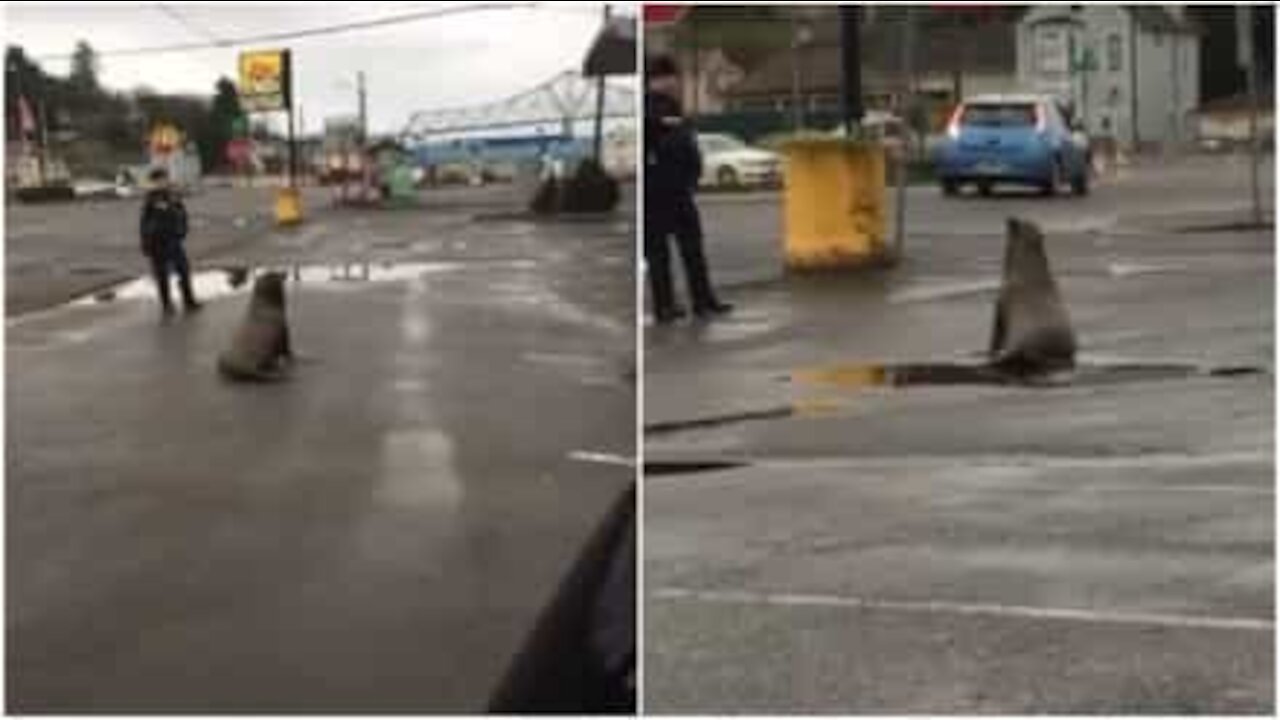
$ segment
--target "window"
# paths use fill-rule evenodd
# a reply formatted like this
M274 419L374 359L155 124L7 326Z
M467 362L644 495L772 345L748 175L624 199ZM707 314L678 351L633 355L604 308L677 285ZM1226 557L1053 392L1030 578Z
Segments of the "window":
M1123 68L1122 41L1120 34L1110 34L1107 40L1107 60L1108 70L1112 72L1120 72Z
M980 104L966 105L960 121L963 126L993 127L1027 127L1035 125L1037 120L1037 113L1034 105L1021 103L1013 104L1005 104L986 103Z

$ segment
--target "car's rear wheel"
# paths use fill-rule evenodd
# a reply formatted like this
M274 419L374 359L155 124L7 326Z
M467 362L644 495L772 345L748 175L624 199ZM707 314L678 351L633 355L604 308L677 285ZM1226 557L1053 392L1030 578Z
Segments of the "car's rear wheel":
M952 197L957 195L959 190L959 186L957 182L953 180L943 180L939 183L944 196Z
M739 183L738 173L731 167L725 166L718 169L717 174L717 184L722 187L737 187Z
M977 188L980 195L984 197L989 197L993 191L993 183L990 181L982 181L978 183Z

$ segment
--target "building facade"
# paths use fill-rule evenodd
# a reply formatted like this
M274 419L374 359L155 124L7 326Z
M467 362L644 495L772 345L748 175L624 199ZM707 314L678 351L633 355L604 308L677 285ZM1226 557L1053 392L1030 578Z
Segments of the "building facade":
M1130 149L1153 146L1177 147L1192 139L1192 111L1199 105L1200 37L1195 25L1186 20L1181 6L1063 5L1034 6L1020 21L1017 31L1017 67L1019 83L1029 91L1052 93L1068 101L1093 137L1110 138Z

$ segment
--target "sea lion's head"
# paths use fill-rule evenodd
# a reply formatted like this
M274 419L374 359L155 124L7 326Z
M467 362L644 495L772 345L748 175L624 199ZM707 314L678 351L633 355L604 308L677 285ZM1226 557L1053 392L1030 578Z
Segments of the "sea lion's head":
M1033 285L1047 290L1055 286L1049 265L1044 243L1045 237L1040 227L1033 222L1010 216L1006 221L1007 239L1003 273L1007 281Z
M271 271L258 276L253 287L253 297L252 301L254 305L264 305L271 308L285 309L285 292L284 288L286 276L283 272Z

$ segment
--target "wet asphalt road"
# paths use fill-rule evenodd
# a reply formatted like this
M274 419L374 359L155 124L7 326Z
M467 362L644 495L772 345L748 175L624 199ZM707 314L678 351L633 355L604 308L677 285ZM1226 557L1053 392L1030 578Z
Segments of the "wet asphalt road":
M645 483L646 708L649 712L1066 713L1270 713L1274 704L1273 235L1263 232L1175 231L1239 219L1244 193L1229 159L1199 160L1131 169L1084 200L1016 197L944 199L929 187L913 191L905 261L893 270L841 277L784 278L777 263L776 210L767 196L717 198L703 203L713 268L739 312L720 323L646 329L646 426L646 462L664 470ZM1087 360L1103 366L1120 362L1177 362L1203 370L1248 366L1264 372L1230 377L1195 376L1040 388L983 386L885 386L884 371L899 363L973 363L987 341L1008 213L1042 222L1048 233L1047 248Z
M297 266L300 280L289 284L294 345L307 360L287 385L230 387L215 377L213 361L243 310L244 296L215 271L200 281L208 304L201 314L161 325L149 293L122 288L114 301L59 307L10 319L7 329L7 699L11 712L162 711L475 711L481 709L540 608L611 501L633 478L631 468L586 460L588 452L625 458L634 454L632 223L630 219L559 224L471 220L476 208L436 206L422 211L319 213L295 232L269 231L206 257L200 266ZM9 256L35 260L19 246Z

